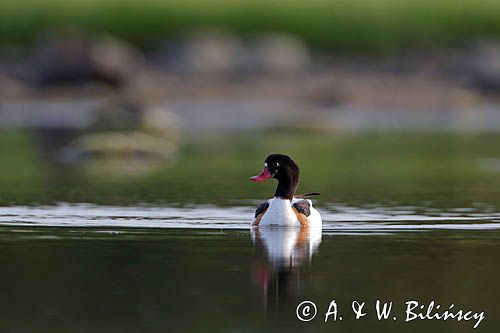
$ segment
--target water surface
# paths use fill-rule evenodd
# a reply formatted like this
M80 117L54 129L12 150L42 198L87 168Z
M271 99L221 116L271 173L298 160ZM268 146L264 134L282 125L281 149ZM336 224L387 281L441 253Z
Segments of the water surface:
M497 332L499 324L500 238L500 157L497 134L378 134L354 135L338 133L287 132L216 136L184 144L172 160L155 162L126 157L122 160L92 159L69 163L60 161L56 144L65 134L57 133L4 132L0 134L0 296L0 332L296 332L300 331L375 332L471 332L474 323L461 321L415 321L404 324L404 303L409 300L435 301L447 308L452 304L465 310L484 311L487 316L476 331ZM302 169L300 192L322 192L315 203L324 218L323 229L308 232L298 229L255 230L248 227L256 206L273 193L275 183L251 184L247 178L260 170L265 156L271 152L286 152L295 157ZM318 316L310 322L298 321L295 307L303 300L313 300L318 306ZM372 310L377 299L394 302L394 320L378 322ZM344 320L335 323L322 321L326 308L333 298L338 304ZM363 320L356 320L349 306L353 300L366 301L371 310Z
M460 209L441 212L414 207L352 207L345 205L333 205L321 209L325 222L323 230L305 232L298 228L250 229L248 221L252 214L252 207L180 206L105 206L86 204L59 204L55 206L0 207L0 263L2 270L0 281L4 302L0 303L0 327L2 332L140 332L262 332L329 331L350 332L369 329L375 332L472 331L473 322L425 321L404 323L404 302L414 299L424 302L434 300L446 306L454 303L465 308L485 311L487 318L478 326L482 332L496 332L500 273L498 258L500 251L500 213ZM378 299L394 302L394 314L402 320L377 322L372 311L364 320L356 321L349 308L353 299L373 303ZM295 307L305 299L315 301L321 313L312 322L304 323L296 318ZM324 323L321 318L332 298L343 311L344 321Z

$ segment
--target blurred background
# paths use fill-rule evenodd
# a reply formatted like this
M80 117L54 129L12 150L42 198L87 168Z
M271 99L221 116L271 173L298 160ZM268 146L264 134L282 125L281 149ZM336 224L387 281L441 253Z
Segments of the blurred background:
M499 205L500 167L500 2L492 0L392 0L358 1L334 0L250 1L84 0L0 0L0 205L66 202L127 203L203 203L232 205L271 195L274 184L251 186L246 178L258 171L267 153L280 152L292 155L303 169L303 192L318 191L323 194L321 201L355 204L415 205L421 207L490 207Z
M445 308L485 311L487 318L480 328L484 332L498 332L500 223L500 0L205 0L0 0L0 295L0 332L288 332L318 331L359 332L369 327L372 332L470 332L473 322L435 321L403 322L404 302L434 300ZM269 153L291 154L301 168L300 193L321 192L314 202L323 216L323 233L312 242L302 233L250 237L248 226L256 205L273 195L276 182L250 183L247 178L258 173ZM377 322L371 309L365 321L348 316L350 302L355 299L373 304L375 300L394 301L398 321ZM295 319L295 306L304 299L316 300L320 314L310 326ZM322 316L332 298L338 301L345 322L324 324ZM282 268L268 249L280 249Z

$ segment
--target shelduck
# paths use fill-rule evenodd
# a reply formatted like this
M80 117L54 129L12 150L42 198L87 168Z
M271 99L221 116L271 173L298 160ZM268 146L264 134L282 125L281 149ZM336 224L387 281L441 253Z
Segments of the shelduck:
M252 222L252 226L282 226L311 227L322 227L322 220L320 214L312 205L312 201L307 196L316 195L319 193L311 193L304 195L296 195L296 191L298 186L300 170L298 166L289 156L281 154L271 154L265 160L263 168L259 175L249 178L253 182L259 182L273 178L278 181L277 188L273 198L266 201L257 208L254 218Z

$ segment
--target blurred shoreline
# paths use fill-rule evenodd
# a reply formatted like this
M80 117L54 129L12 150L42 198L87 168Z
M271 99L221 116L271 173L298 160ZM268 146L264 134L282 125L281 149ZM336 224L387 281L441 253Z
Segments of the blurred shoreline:
M500 42L493 40L477 42L461 48L416 50L383 55L365 55L349 56L313 51L301 40L290 34L269 34L250 41L244 41L234 34L220 30L207 30L188 35L183 39L172 40L156 50L143 52L123 40L108 36L96 38L76 33L49 35L38 40L22 56L2 49L0 60L0 128L85 128L96 122L103 110L129 108L140 114L152 108L169 114L183 132L192 133L251 130L282 128L302 128L325 131L459 131L471 132L496 131L500 128Z

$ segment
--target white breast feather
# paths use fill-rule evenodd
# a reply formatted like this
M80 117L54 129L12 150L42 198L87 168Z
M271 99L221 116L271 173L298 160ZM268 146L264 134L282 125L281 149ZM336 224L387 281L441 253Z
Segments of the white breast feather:
M278 198L274 198L268 201L269 206L261 220L259 226L271 225L292 226L298 226L299 222L292 208L291 202L289 200Z
M278 198L275 198L268 200L269 206L262 218L258 226L274 225L281 226L300 226L300 224L294 211L293 212L292 204L296 202L305 199L298 199L294 198L291 203L289 200ZM308 218L311 227L321 227L322 223L321 217L319 213L316 209L312 207L312 203L311 200L307 199L309 201L311 214Z

